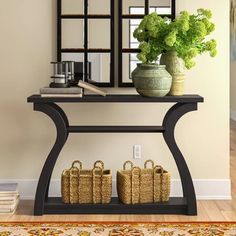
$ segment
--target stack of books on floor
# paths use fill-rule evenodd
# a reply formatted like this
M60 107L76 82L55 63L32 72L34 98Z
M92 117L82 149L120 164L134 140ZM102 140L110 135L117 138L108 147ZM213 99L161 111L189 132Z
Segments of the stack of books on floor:
M15 210L16 210L19 203L19 199L18 184L16 183L1 183L0 186L0 214L14 214Z

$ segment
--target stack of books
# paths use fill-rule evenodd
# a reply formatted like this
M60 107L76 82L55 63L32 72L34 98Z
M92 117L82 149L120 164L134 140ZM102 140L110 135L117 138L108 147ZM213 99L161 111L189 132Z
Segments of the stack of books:
M106 96L107 92L103 89L91 84L80 80L78 84L78 87L60 88L56 88L46 87L40 89L40 93L41 97L83 97L83 89L87 90L91 92L102 96Z
M9 183L7 184L3 183L5 184L0 184L0 214L13 214L15 211L19 203L19 199L18 184L16 183Z
M40 91L41 97L81 97L83 96L83 92L82 88L77 87L63 88L57 88L43 87L45 88L41 88Z

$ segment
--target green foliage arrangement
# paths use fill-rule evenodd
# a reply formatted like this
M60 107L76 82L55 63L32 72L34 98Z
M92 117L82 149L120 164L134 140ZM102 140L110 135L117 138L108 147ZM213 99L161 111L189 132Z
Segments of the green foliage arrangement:
M213 17L211 11L206 9L198 9L196 15L191 15L186 11L181 12L179 16L172 22L168 17L163 18L154 13L152 13L144 17L139 26L135 30L133 35L140 43L138 48L142 51L137 56L138 59L144 63L150 63L156 61L160 54L170 51L176 51L178 56L184 60L186 68L188 69L192 68L195 64L194 58L199 54L209 52L212 57L216 56L217 52L217 45L216 40L206 40L206 37L212 33L215 29L215 25L209 20Z

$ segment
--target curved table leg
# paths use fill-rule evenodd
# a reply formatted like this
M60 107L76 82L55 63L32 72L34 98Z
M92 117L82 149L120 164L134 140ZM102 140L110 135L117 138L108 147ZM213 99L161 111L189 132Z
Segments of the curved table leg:
M68 120L65 114L61 108L57 105L52 103L42 104L44 103L35 103L34 106L34 110L43 112L44 113L50 117L53 121L56 127L57 133L57 135L55 143L46 160L41 173L38 184L36 192L34 208L34 214L37 215L42 215L44 210L44 203L48 196L48 192L51 176L58 157L67 139L68 135L67 126L68 128Z
M178 103L173 106L170 109L167 113L165 117L163 123L164 128L165 126L165 131L163 134L165 141L169 148L173 156L177 166L180 175L184 197L186 198L187 204L187 214L192 215L196 215L197 213L196 197L194 188L191 175L185 160L181 152L176 143L174 135L174 132L176 124L181 117L185 114L191 111L197 110L197 103Z
M51 107L56 109L60 114L64 121L67 127L69 126L69 122L67 117L65 113L62 109L61 107L56 104L52 103L50 103L50 105ZM49 189L51 177L50 175L49 183L48 181L47 187L45 199L47 200L48 199ZM67 137L68 139L68 134Z

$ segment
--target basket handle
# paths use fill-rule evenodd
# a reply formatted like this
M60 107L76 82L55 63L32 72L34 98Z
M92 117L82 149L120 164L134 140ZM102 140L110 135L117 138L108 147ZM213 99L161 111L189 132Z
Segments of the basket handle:
M77 164L78 162L80 171L82 168L82 162L78 160L74 161L72 164L72 168L76 167L75 166L75 164Z
M98 164L102 167L100 167L103 171L104 167L104 163L100 160L96 161L94 164L94 168L99 167Z
M133 162L130 161L126 161L123 165L123 170L127 170L126 169L127 164L130 164L131 168L131 171L134 167L133 166Z
M101 193L101 198L102 200L103 186L102 181L103 173L103 169L100 167L97 166L93 168L92 173L92 177L93 181L92 186L93 203L95 204L96 203L95 200L95 186L96 188L95 183L95 172L96 170L100 170L101 172L101 176L100 174L101 180L101 188L100 195Z
M159 170L161 170L161 174L165 173L164 172L164 170L162 166L158 165L157 164L154 168L154 171Z
M137 170L138 170L140 174L141 169L137 166L134 166L131 171L132 174L134 174L134 171Z
M148 160L146 160L144 164L144 168L146 169L147 168L147 164L150 163L151 163L153 169L154 167L154 162L150 159Z
M95 176L95 172L96 170L100 170L101 171L101 175L100 176L104 175L103 174L103 169L100 167L97 166L92 169L93 176Z
M162 188L162 184L163 178L162 180L163 176L164 170L162 166L158 165L157 164L154 168L154 172L157 170L161 170L161 180L160 178L161 181L160 186L161 200L162 202L162 190L163 192Z

